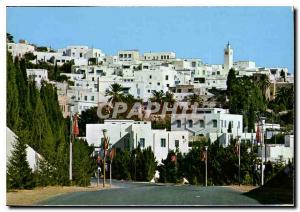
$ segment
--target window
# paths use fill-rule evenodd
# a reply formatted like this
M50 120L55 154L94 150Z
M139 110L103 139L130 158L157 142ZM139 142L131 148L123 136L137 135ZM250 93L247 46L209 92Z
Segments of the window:
M193 120L188 120L188 127L191 128L193 127Z
M120 54L119 57L122 58L123 58L123 54Z
M166 84L166 87L169 87L169 84Z
M166 139L162 138L161 141L161 147L166 147Z
M152 75L149 75L149 79L152 79Z
M217 71L217 75L220 75L220 71Z
M94 101L94 96L91 96L91 101Z
M139 143L141 148L144 148L145 146L145 138L140 138L140 142Z
M199 123L200 121L200 128L204 128L205 127L204 124L204 120L200 120Z
M128 58L131 58L131 54L128 54Z
M145 61L146 60L146 56L144 56Z
M80 53L80 57L82 57L82 53Z
M181 120L176 120L176 124L177 128L181 128Z
M160 83L160 82L158 82L157 84L159 87Z
M194 89L188 89L188 91L190 94L193 90Z
M177 89L177 92L180 93L181 93L181 89Z
M148 90L148 93L150 93L150 90Z
M213 120L212 123L213 121L213 127L216 128L217 128L217 120Z
M161 60L163 60L163 56L161 54Z
M92 81L94 81L94 77L92 77Z
M87 96L84 96L84 100L87 101Z
M168 75L166 75L165 78L165 80L168 80Z
M179 148L179 140L175 140L175 147L178 148Z
M169 59L169 55L167 55L167 59Z

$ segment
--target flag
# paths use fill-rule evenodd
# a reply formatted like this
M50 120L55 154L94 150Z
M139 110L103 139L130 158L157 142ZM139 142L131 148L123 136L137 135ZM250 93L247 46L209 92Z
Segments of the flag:
M259 123L257 123L256 137L256 142L259 143L260 143L261 139L261 137Z
M97 165L100 166L102 159L99 155L97 158Z
M116 149L114 148L112 148L110 152L110 156L109 154L111 160L113 160L114 156L115 158L116 153Z
M235 148L235 152L238 156L239 154L240 148L240 144L236 143Z
M172 155L171 157L171 161L176 163L177 157L176 159L176 155Z
M202 150L201 155L201 161L205 161L206 159L206 150Z
M73 134L75 137L79 135L78 119L77 114L76 113L73 118Z

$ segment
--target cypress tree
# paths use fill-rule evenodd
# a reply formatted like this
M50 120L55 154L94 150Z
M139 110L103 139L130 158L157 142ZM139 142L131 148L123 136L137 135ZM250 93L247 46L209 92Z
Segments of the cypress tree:
M19 100L18 89L16 83L16 70L10 53L7 53L7 103L7 126L14 131L17 130L19 123Z

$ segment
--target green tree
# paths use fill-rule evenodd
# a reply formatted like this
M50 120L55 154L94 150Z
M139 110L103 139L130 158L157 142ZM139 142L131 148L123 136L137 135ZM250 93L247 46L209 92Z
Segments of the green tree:
M200 95L198 95L194 93L195 94L193 94L189 96L188 97L188 101L192 104L196 103L200 106L203 106L203 100Z
M114 106L116 102L122 102L124 98L123 89L121 85L117 83L115 83L111 85L109 90L106 91L106 96L109 96L109 102L111 102L113 106Z
M22 140L22 138L18 138L16 142L13 146L14 150L13 148L12 154L8 161L7 170L7 188L10 189L28 189L32 188L36 185L35 184L31 168L29 166L26 155L26 145Z
M73 174L75 183L80 186L86 186L90 185L90 181L92 174L94 170L94 161L91 155L93 151L93 148L89 146L87 142L81 139L76 139L73 144L73 156L74 160L72 161L74 162L73 169Z
M236 73L234 69L232 67L229 71L227 78L227 81L226 82L228 94L230 95L232 90L232 85L235 83L236 79Z
M19 100L18 89L16 79L16 69L12 60L12 57L10 53L7 53L7 103L6 111L7 121L7 126L14 131L18 128L19 122L20 121L19 114L20 107L19 106Z
M153 90L152 93L152 97L150 99L151 103L152 102L162 103L164 99L164 95L163 91L159 91Z
M168 91L165 93L165 94L164 98L163 98L165 102L170 103L168 104L172 107L175 101L176 101L173 93Z
M6 33L6 39L8 43L14 43L14 39L13 41L14 37L9 33Z

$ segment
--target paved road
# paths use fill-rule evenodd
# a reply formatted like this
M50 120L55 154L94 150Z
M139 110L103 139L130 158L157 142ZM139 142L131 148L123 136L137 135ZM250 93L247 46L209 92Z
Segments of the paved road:
M221 187L217 186L213 187L206 187L186 185L179 186L177 185L168 185L144 183L136 183L113 181L113 185L120 187L115 189L86 192L79 192L61 195L57 197L51 198L46 201L40 203L37 205L68 206L72 205L101 206L145 206L181 206L196 205L204 206L208 205L212 206L231 205L261 205L258 201L245 196L240 192L227 187Z

